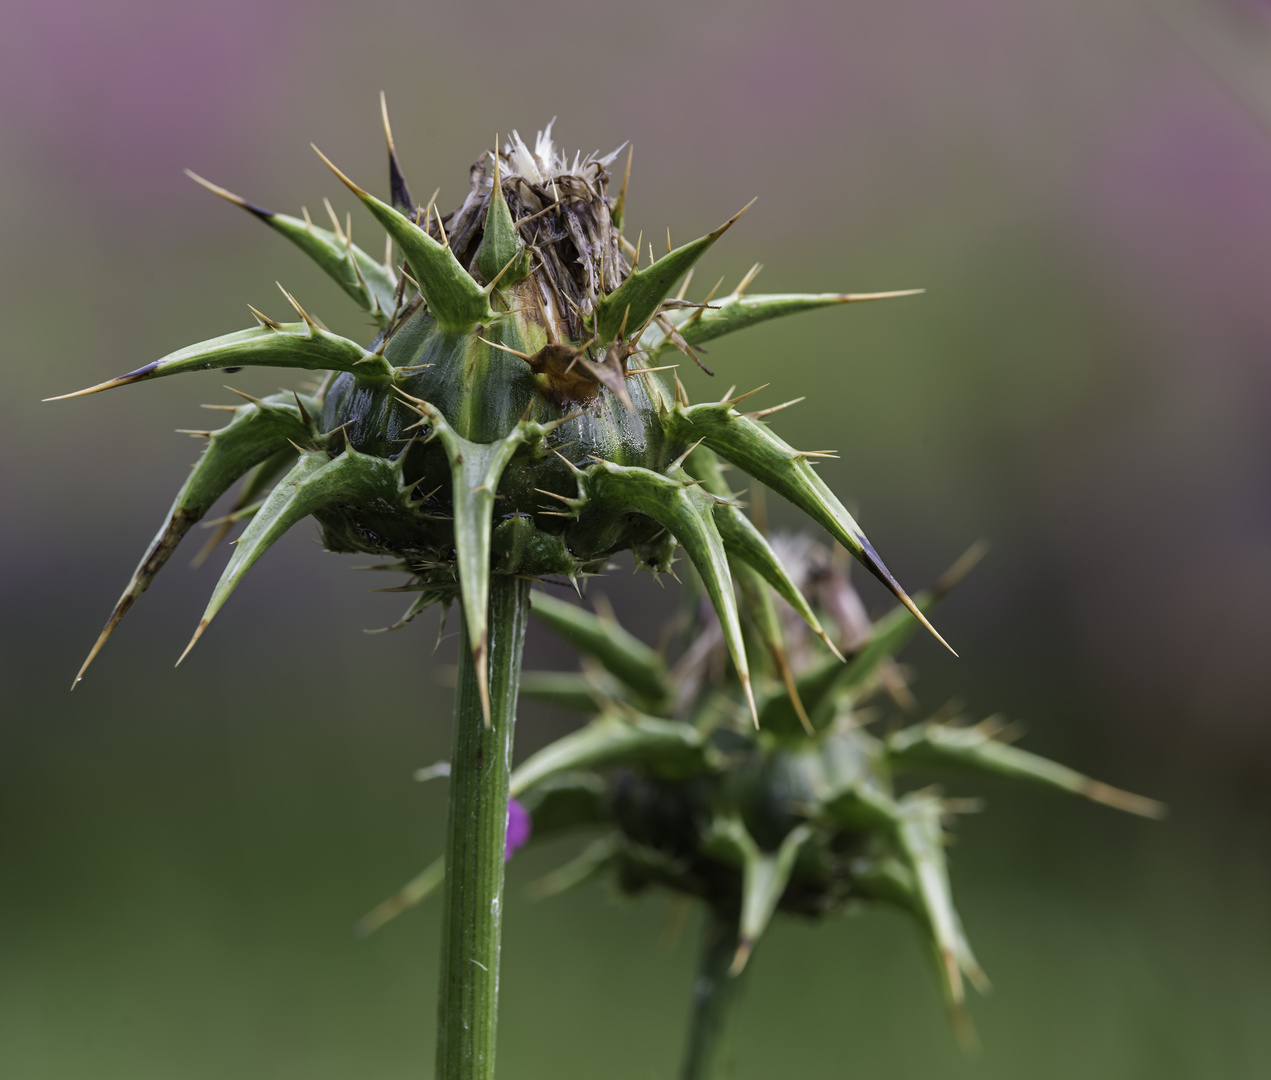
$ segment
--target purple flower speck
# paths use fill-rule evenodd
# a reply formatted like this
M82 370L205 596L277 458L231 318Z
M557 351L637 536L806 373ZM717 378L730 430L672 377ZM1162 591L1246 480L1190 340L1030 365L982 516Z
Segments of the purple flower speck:
M530 838L532 830L532 823L529 813L520 802L513 798L508 802L508 816L505 849L505 861L510 860L514 853L526 844Z

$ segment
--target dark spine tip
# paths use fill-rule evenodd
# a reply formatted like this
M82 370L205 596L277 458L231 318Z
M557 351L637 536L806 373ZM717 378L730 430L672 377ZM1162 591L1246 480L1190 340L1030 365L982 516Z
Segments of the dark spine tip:
M899 596L904 594L904 590L889 570L868 539L863 534L856 537L865 557L862 561L869 572L895 595Z
M865 558L861 560L873 576L886 586L903 605L934 638L956 657L957 653L934 627L887 568L872 545L863 534L857 538Z
M120 384L138 380L152 373L160 366L160 362L154 361L122 376L119 377L114 381Z
M381 114L389 161L391 201L394 207L404 214L409 215L415 211L416 205L410 193L397 156L389 119L386 95L382 90L380 96Z
M390 188L392 203L401 213L410 214L415 208L415 204L410 192L399 162L394 151L390 149L389 154Z
M185 174L201 186L222 198L243 208L267 223L275 216L275 212L267 210L248 201L224 188L209 181L190 170L186 169Z

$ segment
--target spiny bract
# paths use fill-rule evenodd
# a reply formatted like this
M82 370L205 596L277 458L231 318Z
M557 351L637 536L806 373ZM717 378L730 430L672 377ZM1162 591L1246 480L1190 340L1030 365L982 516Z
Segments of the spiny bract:
M599 616L543 593L533 593L533 614L585 655L584 671L524 673L521 695L594 716L587 724L532 755L512 772L511 791L531 817L533 842L579 828L599 833L577 858L539 882L538 895L560 892L608 870L627 894L658 886L702 900L733 934L731 974L738 975L777 910L818 918L854 905L899 907L917 921L960 1036L969 1036L962 979L986 986L953 904L944 849L953 816L979 808L973 800L945 798L936 787L902 787L912 774L995 775L1081 795L1131 813L1160 817L1161 804L1108 786L1010 744L1019 730L995 716L969 726L947 711L919 723L868 731L888 700L906 713L917 707L895 657L919 626L911 613L898 607L872 623L832 553L804 536L773 538L805 603L821 618L846 664L810 636L794 611L773 605L760 578L742 564L737 566L746 641L760 716L758 732L748 720L739 683L726 666L721 626L696 592L677 630L683 648L675 664L628 633L602 605ZM439 860L358 925L365 934L424 898L440 884L445 872ZM980 556L974 548L915 602L925 611L935 607Z
M685 458L703 444L803 509L918 613L850 515L811 467L815 454L792 449L761 422L769 412L739 413L730 392L714 403L690 406L677 377L673 395L655 373L674 350L697 360L694 346L766 319L871 296L746 294L753 272L726 297L696 305L685 301L686 274L741 213L703 237L672 250L641 268L640 245L624 237L626 179L616 197L609 196L609 168L619 152L566 159L545 130L530 149L518 135L471 166L471 190L460 208L446 216L412 198L398 161L384 108L390 170L390 203L374 197L326 162L389 234L384 263L358 248L331 208L332 229L260 208L196 176L204 186L257 216L309 254L380 327L367 347L333 333L283 290L299 321L281 323L251 308L259 326L190 346L78 394L87 394L182 372L264 365L326 372L315 392L246 399L223 429L204 433L209 443L121 597L77 679L186 533L239 478L248 477L231 518L250 518L194 636L195 641L248 570L285 531L310 514L319 521L329 550L393 556L419 595L402 622L432 603L460 597L478 672L486 671L489 574L576 577L602 570L614 553L627 549L654 572L669 568L676 545L683 546L717 610L746 695L750 682L728 557L752 566L787 599L796 592L771 550L727 494L706 489Z

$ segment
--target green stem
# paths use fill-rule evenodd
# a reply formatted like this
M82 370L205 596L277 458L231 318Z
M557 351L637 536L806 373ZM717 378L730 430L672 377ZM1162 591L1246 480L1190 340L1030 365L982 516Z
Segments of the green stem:
M726 1075L730 1061L728 1036L733 1013L740 996L742 978L749 965L738 976L730 973L738 944L736 919L722 917L709 907L702 932L698 966L693 986L689 1030L681 1072L681 1080L719 1080Z
M490 727L484 725L474 660L469 650L461 645L453 729L436 1062L436 1080L491 1080L494 1071L508 794L514 722L529 601L529 581L494 575L490 587L489 628Z

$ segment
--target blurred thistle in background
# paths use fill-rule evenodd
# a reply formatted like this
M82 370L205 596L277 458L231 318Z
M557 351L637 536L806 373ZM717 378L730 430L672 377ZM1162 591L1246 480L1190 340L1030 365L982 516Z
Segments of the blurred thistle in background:
M8 5L0 54L6 385L3 409L5 689L0 1073L35 1077L398 1076L426 1055L436 929L428 913L357 942L348 922L437 851L444 793L409 784L411 769L446 752L420 715L440 694L419 666L436 626L365 641L349 627L384 625L384 602L298 534L177 674L157 663L182 645L211 579L169 572L93 684L63 689L97 628L68 613L104 609L188 466L153 421L199 427L187 390L157 383L101 409L53 413L37 399L219 332L283 273L273 238L226 217L179 174L187 166L274 205L317 202L332 190L306 136L340 161L379 161L378 134L361 120L383 87L407 169L471 159L472 135L559 114L580 146L633 139L643 228L680 235L756 193L744 249L714 254L712 268L737 280L757 257L771 289L927 287L906 309L811 317L800 352L772 360L778 332L719 345L709 360L727 383L771 383L775 401L818 387L801 408L802 443L840 449L821 475L858 500L864 526L906 580L930 580L973 536L990 535L994 554L941 612L962 660L918 642L916 696L931 709L952 695L1029 720L1029 747L1168 802L1172 818L1156 827L990 789L991 813L962 822L968 842L951 853L968 932L1000 992L976 1008L984 1051L973 1065L960 1061L935 1008L915 1027L903 1007L931 989L905 925L878 915L806 931L779 924L742 1011L738 1075L841 1075L848 1064L876 1075L1254 1077L1271 1058L1267 710L1271 420L1271 88L1266 9L1253 3L1118 2L646 5L637 12L568 4L419 9L398 3L306 5L229 1L208 9L145 3ZM580 892L551 905L509 905L501 1054L552 1076L587 1075L600 1047L618 1076L668 1075L679 1047L691 949L658 952L659 905L618 913ZM526 754L569 727L555 715L525 709L520 729ZM513 860L512 893L569 853L542 849ZM283 279L302 296L337 295L297 254ZM568 660L537 640L527 664L564 667ZM648 641L673 602L631 620ZM359 340L368 328L352 316L331 329ZM467 186L460 169L443 186L447 205ZM235 384L258 395L277 389L267 378Z
M959 1041L969 1049L976 1044L964 987L989 988L954 905L946 858L956 815L979 811L979 800L945 796L943 787L915 783L914 776L951 776L957 786L989 775L1072 794L1147 817L1162 817L1161 804L1126 793L1013 745L1020 731L997 715L972 725L949 710L913 723L915 703L896 658L920 625L902 606L871 623L836 553L802 535L774 536L771 547L799 590L792 606L778 606L758 571L733 563L759 720L753 727L721 623L700 583L690 578L680 614L661 634L662 653L627 634L606 602L597 599L595 615L541 591L533 594L533 613L581 653L581 672L524 672L520 693L556 708L594 714L584 726L531 754L511 775L512 806L530 822L524 841L538 843L572 830L591 834L586 848L531 887L537 898L557 895L606 873L624 896L668 888L681 903L672 909L681 927L693 899L703 907L698 967L691 987L689 1031L680 1074L683 1080L711 1080L732 1074L730 1036L752 952L780 911L815 920L839 913L891 908L913 918ZM359 933L370 933L436 891L447 871L440 858L358 923ZM984 553L977 544L915 601L923 612L933 611ZM729 493L711 451L698 448L688 458L714 494Z

